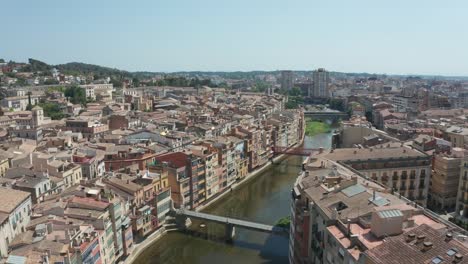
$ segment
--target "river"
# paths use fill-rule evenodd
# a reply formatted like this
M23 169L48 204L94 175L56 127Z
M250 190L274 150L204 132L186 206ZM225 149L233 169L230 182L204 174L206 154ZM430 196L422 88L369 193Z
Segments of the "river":
M269 263L273 264L280 263L288 263L288 242L287 238L236 228L236 235L232 244L228 244L191 236L177 232L170 232L148 248L138 257L134 263L154 263L169 264L196 263L221 264L239 263L246 264ZM227 216L268 224L273 224L281 218L290 215L290 206L291 188L301 168L303 158L299 156L289 156L277 165L272 165L265 171L250 181L204 210L206 212L218 215ZM330 147L332 133L325 133L306 138L304 144L306 148ZM200 222L194 222L193 226L198 228L202 232L211 235L222 234L223 227L208 222L204 228L199 228Z

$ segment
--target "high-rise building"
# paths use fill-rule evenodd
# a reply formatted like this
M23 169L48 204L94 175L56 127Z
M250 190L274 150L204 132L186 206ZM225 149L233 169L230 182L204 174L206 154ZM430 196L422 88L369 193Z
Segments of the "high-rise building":
M319 68L313 72L313 91L312 96L317 97L325 98L329 97L329 92L328 88L329 84L329 72L327 71L323 68Z
M284 90L291 90L293 86L293 72L288 70L289 71L282 71L281 74L281 89Z

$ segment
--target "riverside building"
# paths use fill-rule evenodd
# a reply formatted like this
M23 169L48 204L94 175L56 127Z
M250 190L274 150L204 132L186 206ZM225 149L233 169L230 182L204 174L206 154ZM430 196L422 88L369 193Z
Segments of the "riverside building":
M306 166L306 171L299 176L292 190L291 219L289 246L289 260L290 264L309 263L382 263L467 263L468 244L465 240L466 231L443 219L405 198L395 194L385 185L368 180L365 176L348 166L326 159L309 160Z

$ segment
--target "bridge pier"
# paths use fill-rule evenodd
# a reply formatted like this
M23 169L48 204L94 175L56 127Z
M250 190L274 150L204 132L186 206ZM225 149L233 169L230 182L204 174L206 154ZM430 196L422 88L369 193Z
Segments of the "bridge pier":
M189 227L192 223L190 219L190 218L183 214L176 214L175 219L176 225L177 223L178 228L183 230Z
M225 238L226 242L231 243L233 242L233 239L235 235L235 226L233 224L227 223L226 222L225 229Z

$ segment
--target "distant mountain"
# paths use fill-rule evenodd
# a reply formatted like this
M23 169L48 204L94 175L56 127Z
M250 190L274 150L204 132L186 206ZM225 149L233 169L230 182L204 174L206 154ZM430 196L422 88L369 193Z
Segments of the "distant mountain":
M73 62L56 65L50 65L44 62L30 58L29 60L29 64L24 67L23 71L43 72L53 70L51 69L56 68L61 72L66 74L81 75L86 75L93 74L96 78L110 77L115 80L122 80L126 78L137 78L139 79L150 78L157 75L174 76L181 76L191 78L198 78L201 76L204 78L214 76L230 79L254 79L259 75L272 74L279 75L281 71L235 71L231 72L215 71L182 71L169 73L145 71L131 72L114 68L78 62ZM420 77L424 79L455 80L453 79L464 80L468 80L468 77L462 76L449 76L427 75L406 75L363 73L348 73L331 71L330 75L334 77L357 77L366 78L373 77L382 78L387 76L394 77ZM298 70L294 74L305 76L311 76L312 70L308 71Z
M87 75L92 74L104 77L108 76L123 77L131 77L134 75L127 71L117 69L113 68L96 65L77 62L69 62L71 63L61 64L54 66L56 68L61 72L67 74L80 74Z

